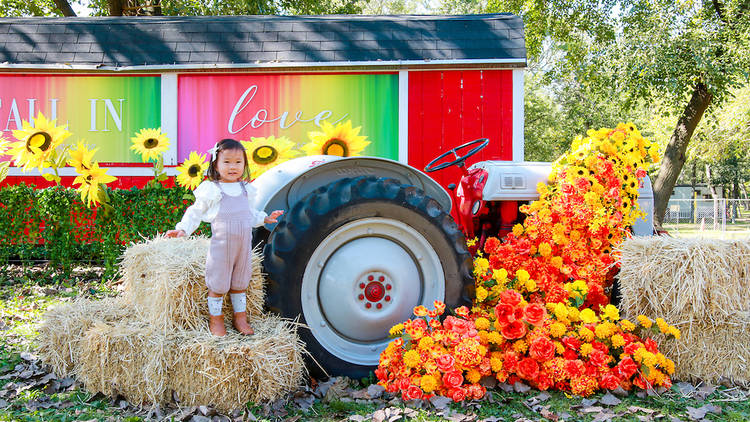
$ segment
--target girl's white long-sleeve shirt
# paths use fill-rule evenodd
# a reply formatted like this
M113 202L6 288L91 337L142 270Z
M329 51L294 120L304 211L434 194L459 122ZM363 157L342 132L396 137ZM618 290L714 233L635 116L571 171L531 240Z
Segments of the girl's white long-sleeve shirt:
M203 181L194 191L195 203L187 209L181 221L176 225L176 229L184 231L187 236L191 235L195 231L202 221L211 223L215 218L219 209L219 205L221 198L221 191L214 181ZM256 194L256 190L251 183L243 182L225 183L219 182L224 193L231 196L242 195L241 183L244 183L247 194L247 198L250 204L250 214L248 217L254 227L262 226L267 215L264 211L256 210L254 204Z

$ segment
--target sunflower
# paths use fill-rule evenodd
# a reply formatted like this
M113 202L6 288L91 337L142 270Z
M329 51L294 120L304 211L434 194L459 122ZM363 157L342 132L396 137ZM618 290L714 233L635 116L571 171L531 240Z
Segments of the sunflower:
M130 139L134 145L131 145L130 149L135 151L142 156L142 161L145 162L151 159L158 159L168 148L170 144L169 140L165 134L161 133L161 128L155 129L143 129Z
M335 126L327 122L323 122L321 128L323 132L309 132L308 135L312 141L301 148L309 155L330 155L346 157L357 156L361 153L370 142L366 140L367 136L358 136L361 126L352 129L351 120L349 120L345 123L340 123Z
M252 137L250 142L246 141L241 141L247 152L248 164L251 174L251 178L255 179L271 167L286 161L300 154L300 152L292 149L296 144L284 136L276 138L272 135L267 137Z
M75 168L76 172L81 173L85 170L91 168L91 165L94 153L99 149L95 148L89 151L87 147L83 142L83 140L79 140L77 144L76 149L71 151L69 154L70 158L67 162L69 165Z
M100 168L98 163L93 163L89 169L83 169L80 175L75 178L72 184L78 184L82 185L76 189L81 194L81 201L86 203L90 209L92 201L95 205L100 202L101 190L102 186L115 180L117 178L106 174L106 169Z
M8 154L13 156L16 166L23 166L24 172L32 168L36 167L40 170L49 166L49 159L55 150L71 133L66 130L66 126L55 126L56 120L47 120L40 111L34 121L33 125L26 121L22 121L22 129L13 131L13 135L18 141L11 144Z
M179 173L176 178L177 182L180 186L187 187L193 191L200 183L203 179L203 175L209 164L206 160L206 156L204 153L200 155L194 151L190 153L189 158L176 168Z

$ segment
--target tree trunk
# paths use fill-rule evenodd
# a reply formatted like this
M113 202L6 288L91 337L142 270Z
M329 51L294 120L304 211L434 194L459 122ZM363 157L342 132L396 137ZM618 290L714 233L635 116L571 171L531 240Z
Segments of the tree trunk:
M62 12L63 16L69 17L73 17L77 16L75 12L70 5L68 1L69 0L54 0L54 3L57 8Z
M712 199L718 199L718 195L717 195L715 186L712 183L712 179L710 165L705 163L706 183L707 187L711 195Z
M109 15L112 16L122 16L123 14L123 2L126 0L110 0L108 1L109 7Z
M668 202L677 179L685 162L685 153L690 140L696 128L712 99L712 95L708 90L705 84L701 82L695 86L690 100L683 113L679 118L675 129L666 148L659 172L653 185L654 193L654 223L657 230L663 230L662 226Z

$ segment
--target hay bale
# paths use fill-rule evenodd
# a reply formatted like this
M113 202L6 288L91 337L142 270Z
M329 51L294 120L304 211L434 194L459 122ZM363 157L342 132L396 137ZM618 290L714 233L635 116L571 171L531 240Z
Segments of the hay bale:
M716 382L723 379L742 384L750 384L750 350L747 344L747 333L750 326L750 239L739 240L695 239L661 237L634 237L623 242L619 249L621 266L619 276L622 298L620 309L628 319L642 314L652 318L661 317L681 330L682 338L677 341L658 340L661 349L675 361L678 378Z
M156 238L132 245L124 252L120 266L124 291L124 298L135 306L141 318L151 323L165 333L177 329L188 329L193 330L205 327L208 314L206 299L208 293L204 277L206 256L210 239L203 237L196 237L176 239L157 236ZM264 302L264 279L259 251L255 250L252 254L252 263L253 273L247 293L248 314L253 317L261 316ZM227 295L224 306L224 312L228 315L232 314L231 304Z
M249 400L256 403L278 399L301 384L304 374L303 345L296 333L296 324L273 316L268 316L251 321L255 331L254 336L242 336L233 331L224 337L213 337L207 329L201 330L176 332L171 338L174 345L173 355L177 357L171 366L170 386L175 392L183 406L211 404L221 411L229 411L245 405Z
M58 376L64 376L75 372L75 363L79 361L81 344L85 333L93 324L114 322L126 318L132 314L132 310L119 298L106 298L101 300L78 299L73 302L57 306L49 310L45 315L39 331L38 341L40 345L38 353L42 361L50 365Z
M174 351L167 338L148 323L135 318L126 318L113 324L97 323L87 330L81 346L80 358L76 364L78 379L83 382L87 390L101 393L114 397L121 395L133 404L164 403L170 401L171 395L168 389L169 365Z

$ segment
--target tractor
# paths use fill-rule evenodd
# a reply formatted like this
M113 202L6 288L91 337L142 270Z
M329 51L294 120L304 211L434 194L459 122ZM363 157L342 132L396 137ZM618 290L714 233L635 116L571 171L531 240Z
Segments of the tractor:
M288 161L269 170L257 178L257 209L287 211L277 224L258 229L255 237L258 243L265 242L263 266L268 276L266 303L269 310L289 319L297 319L306 326L299 334L306 344L313 376L345 375L355 378L367 376L377 365L380 353L390 341L388 331L392 326L410 318L415 306L431 307L437 299L452 307L470 304L473 292L472 255L465 240L477 237L479 245L489 236L502 236L525 217L517 211L520 205L537 199L536 184L546 180L551 170L551 163L492 161L478 162L467 169L466 160L488 145L488 139L478 139L449 150L428 164L424 172L393 160L370 157L307 156ZM638 203L649 217L633 226L634 234L651 235L652 229L653 197L649 181L645 180ZM458 165L462 174L458 186L449 185L452 195L425 174ZM457 222L450 214L455 205Z

